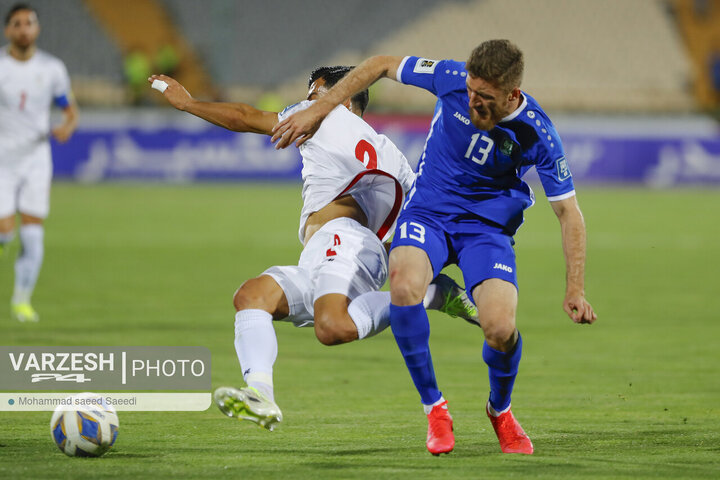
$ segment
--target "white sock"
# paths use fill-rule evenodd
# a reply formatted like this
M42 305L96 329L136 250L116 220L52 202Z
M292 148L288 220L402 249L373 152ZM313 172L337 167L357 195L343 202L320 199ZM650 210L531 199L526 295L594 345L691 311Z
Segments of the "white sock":
M21 245L21 251L16 260L15 265L15 285L12 299L12 303L29 303L41 268L44 254L44 247L43 243L44 233L44 229L42 225L38 224L29 224L20 226L19 233Z
M445 297L441 289L436 284L432 283L428 286L425 296L423 300L423 305L425 309L431 309L436 310L443 306L445 301Z
M274 402L273 380L272 376L274 363L277 357L278 348L276 334L272 322L272 317L270 313L257 309L245 309L237 312L235 318L235 348L241 367L247 385L255 388Z
M374 292L376 291L363 294L354 299L348 307L348 313L358 329L358 339L361 339L373 336L387 328L390 324L390 315L389 311L390 301L390 292Z
M430 414L431 411L434 406L442 404L445 400L443 396L441 396L440 399L431 405L429 405L423 404L423 408L426 415Z

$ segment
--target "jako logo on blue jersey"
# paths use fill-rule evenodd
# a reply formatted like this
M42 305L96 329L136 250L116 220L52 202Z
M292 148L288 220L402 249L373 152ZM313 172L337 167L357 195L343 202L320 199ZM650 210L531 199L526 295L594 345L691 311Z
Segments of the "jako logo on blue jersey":
M466 125L469 125L471 121L457 111L454 113L454 117L456 118Z
M495 263L493 267L493 269L498 269L511 273L513 272L513 269L510 267L506 265L499 263Z

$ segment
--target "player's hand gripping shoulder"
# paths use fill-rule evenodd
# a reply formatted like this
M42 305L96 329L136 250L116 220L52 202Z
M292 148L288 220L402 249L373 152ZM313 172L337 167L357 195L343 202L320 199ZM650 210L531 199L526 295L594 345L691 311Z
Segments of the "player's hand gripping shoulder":
M294 142L297 148L311 138L319 128L322 121L335 107L359 92L363 91L379 79L384 77L396 79L398 69L404 57L388 56L374 56L363 61L316 101L312 106L285 119L273 128L272 142L277 142L276 149L285 148Z
M325 117L331 112L334 107L318 100L312 105L306 109L296 113L274 126L272 131L273 135L271 140L273 143L277 141L275 148L278 149L285 148L295 141L297 148L313 136L320 126Z
M179 110L185 111L190 103L194 100L187 90L178 82L174 79L165 75L153 75L147 79L151 85L156 79L167 83L167 87L163 93L163 95L170 104L175 108Z

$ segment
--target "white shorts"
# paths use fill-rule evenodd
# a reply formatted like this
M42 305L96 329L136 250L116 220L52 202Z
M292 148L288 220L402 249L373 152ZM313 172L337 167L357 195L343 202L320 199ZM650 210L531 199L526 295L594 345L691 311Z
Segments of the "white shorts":
M343 294L352 300L363 293L379 290L385 282L388 274L388 256L382 243L374 233L354 220L347 218L339 218L330 221L314 234L301 253L298 266L276 266L268 269L262 274L270 276L277 282L285 294L289 307L289 316L282 321L289 321L299 327L313 325L314 301L325 295L333 293Z
M32 154L26 156L20 161L3 162L0 158L0 218L9 217L18 212L41 218L47 217L49 210L49 201L52 172L52 165L49 147L41 146L33 150Z

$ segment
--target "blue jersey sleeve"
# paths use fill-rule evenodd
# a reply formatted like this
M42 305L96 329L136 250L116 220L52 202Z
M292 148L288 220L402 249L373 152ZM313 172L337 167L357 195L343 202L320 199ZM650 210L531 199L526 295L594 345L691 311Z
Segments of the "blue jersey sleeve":
M419 87L427 90L439 97L450 91L461 89L465 89L465 81L467 74L464 67L464 63L451 60L433 60L421 57L413 56L405 57L398 70L397 80L402 83Z
M561 140L550 120L538 115L540 140L536 146L535 157L536 161L535 166L547 198L551 201L561 200L574 195L574 185Z

